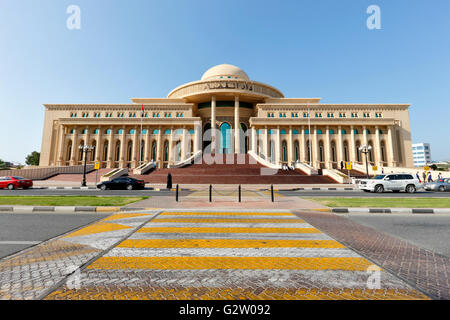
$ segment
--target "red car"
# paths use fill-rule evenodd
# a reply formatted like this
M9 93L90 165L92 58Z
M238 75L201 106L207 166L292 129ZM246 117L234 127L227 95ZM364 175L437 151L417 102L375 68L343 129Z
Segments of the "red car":
M33 182L32 180L17 176L3 176L5 177L0 177L0 188L7 188L10 190L19 189L17 188L27 189L33 186Z

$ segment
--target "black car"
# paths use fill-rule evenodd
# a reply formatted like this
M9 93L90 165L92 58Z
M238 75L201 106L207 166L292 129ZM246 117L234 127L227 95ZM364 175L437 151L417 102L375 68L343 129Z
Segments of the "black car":
M97 189L98 188L102 190L110 189L121 190L125 190L144 189L145 185L145 181L143 180L139 180L129 177L120 177L112 180L103 182L97 185Z

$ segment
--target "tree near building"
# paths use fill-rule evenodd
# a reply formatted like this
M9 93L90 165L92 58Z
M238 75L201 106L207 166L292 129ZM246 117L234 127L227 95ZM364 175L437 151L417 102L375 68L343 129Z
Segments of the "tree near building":
M4 162L4 161L0 159L0 170L7 170L9 169L8 164Z
M40 153L36 151L33 151L31 154L26 157L26 159L25 163L28 165L37 166L39 165L40 157Z

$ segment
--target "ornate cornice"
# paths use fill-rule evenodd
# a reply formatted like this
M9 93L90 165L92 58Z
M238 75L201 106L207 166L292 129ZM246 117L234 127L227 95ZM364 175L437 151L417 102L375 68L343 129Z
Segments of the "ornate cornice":
M233 93L238 93L258 96L264 98L283 98L284 96L279 90L269 85L260 82L235 79L217 79L215 80L195 81L180 86L176 88L169 93L168 98L185 98L197 95L208 94Z

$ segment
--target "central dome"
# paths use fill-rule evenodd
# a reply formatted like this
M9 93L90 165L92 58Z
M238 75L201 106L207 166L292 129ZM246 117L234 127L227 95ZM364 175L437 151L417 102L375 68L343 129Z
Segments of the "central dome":
M247 74L241 69L233 65L227 64L222 64L213 67L206 71L202 76L201 80L207 80L228 79L250 80Z

